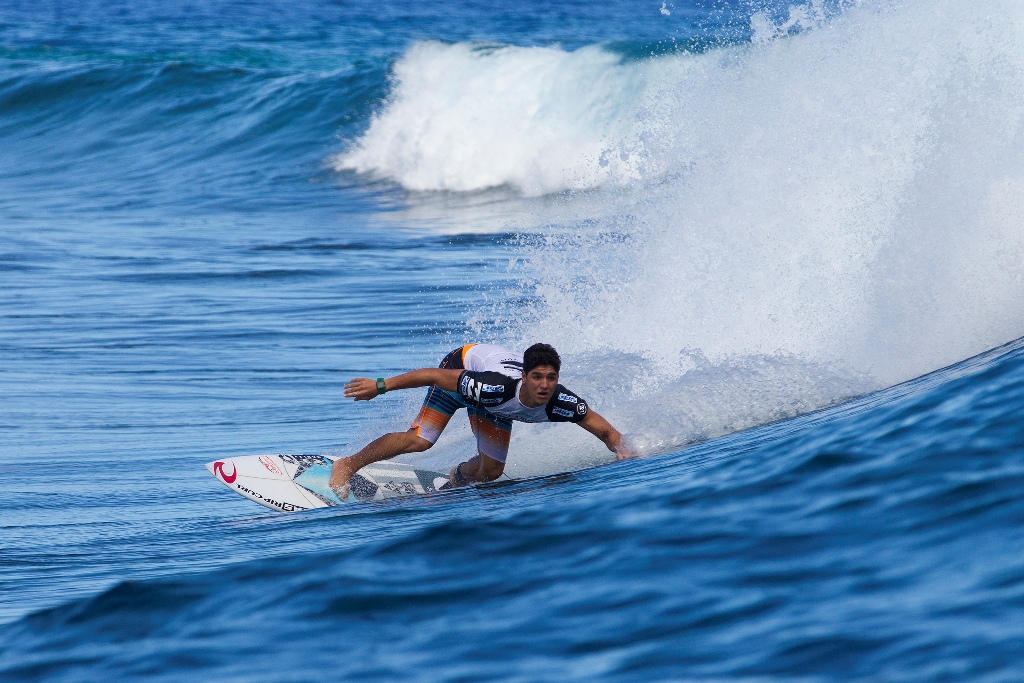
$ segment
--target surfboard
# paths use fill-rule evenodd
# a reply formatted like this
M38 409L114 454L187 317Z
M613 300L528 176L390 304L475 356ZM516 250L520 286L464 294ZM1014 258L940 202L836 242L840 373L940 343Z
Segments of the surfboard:
M367 501L434 492L449 481L447 474L421 469L410 465L383 461L362 468L351 480L349 497L341 501L328 484L334 460L328 456L301 454L262 454L223 459L207 463L206 468L217 479L243 497L280 512L289 512L340 505L344 503Z

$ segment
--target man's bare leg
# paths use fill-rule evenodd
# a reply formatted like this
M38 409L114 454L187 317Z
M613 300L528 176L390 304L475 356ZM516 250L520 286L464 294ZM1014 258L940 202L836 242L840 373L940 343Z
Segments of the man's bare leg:
M348 496L350 479L358 470L372 463L391 458L401 454L424 451L434 445L429 441L417 435L415 428L404 432L386 434L371 442L356 454L336 460L333 465L329 485L342 501Z
M468 484L492 481L500 477L504 469L504 463L479 453L478 455L452 468L449 474L449 479L452 487ZM457 467L461 476L462 482L457 481L456 472Z

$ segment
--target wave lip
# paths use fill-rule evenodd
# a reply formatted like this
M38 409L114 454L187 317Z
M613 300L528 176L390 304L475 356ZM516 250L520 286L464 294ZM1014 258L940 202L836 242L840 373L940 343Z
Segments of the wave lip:
M644 174L644 142L635 125L650 85L645 70L638 62L630 64L599 46L590 46L571 52L552 47L522 47L475 43L448 44L430 41L415 43L393 68L393 93L382 110L373 118L368 129L350 148L333 158L335 170L371 173L395 180L411 191L472 191L508 185L529 196L628 183Z

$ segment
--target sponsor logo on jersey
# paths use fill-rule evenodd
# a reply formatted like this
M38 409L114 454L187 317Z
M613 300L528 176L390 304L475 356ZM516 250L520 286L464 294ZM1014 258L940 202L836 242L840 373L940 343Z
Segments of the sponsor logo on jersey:
M258 460L267 470L274 474L283 475L283 472L276 465L268 456L259 456Z
M480 403L484 405L499 405L505 401L503 394L505 389L504 385L482 385Z
M572 395L564 393L559 393L557 399L559 401L571 403L575 404L578 402L578 398Z
M572 410L568 410L558 407L552 407L552 413L563 417L570 418L574 417L574 413Z
M213 468L214 473L220 476L224 482L229 484L234 483L237 476L237 470L232 462L232 472L229 476L224 470L225 463L221 461L215 461Z
M460 386L460 393L470 399L483 405L498 405L504 402L503 395L506 388L502 385L484 384L473 378L467 375L463 379Z
M587 412L587 406L585 402L581 401L576 405L576 413L581 416L584 416Z
M468 398L479 401L480 395L480 384L471 377L467 375L463 377L460 388L460 393L461 393Z

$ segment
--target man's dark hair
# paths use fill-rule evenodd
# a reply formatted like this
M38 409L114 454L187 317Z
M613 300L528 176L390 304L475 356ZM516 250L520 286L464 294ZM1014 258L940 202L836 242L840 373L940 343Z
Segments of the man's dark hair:
M551 345L543 343L537 343L528 348L524 354L523 370L524 374L528 373L533 369L539 366L547 365L553 367L556 372L560 372L561 361L557 352Z

